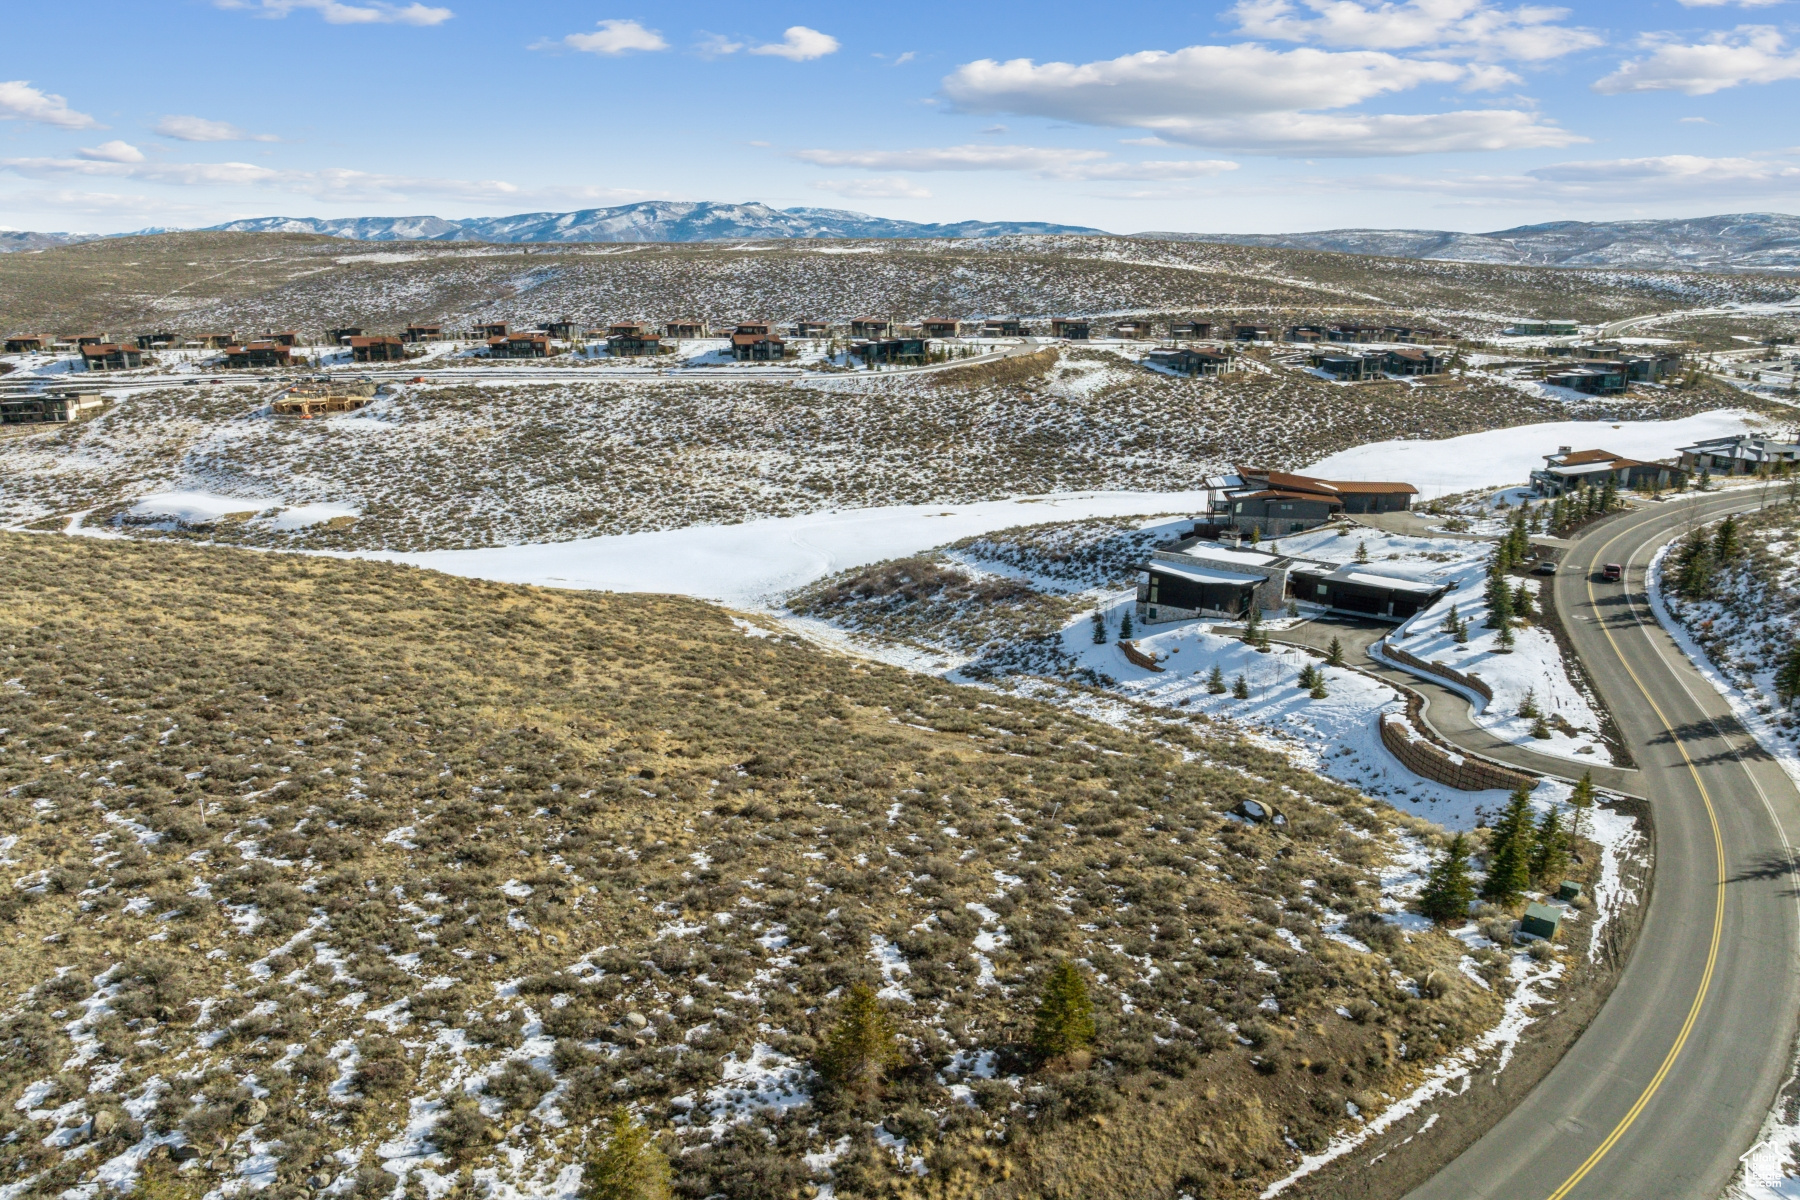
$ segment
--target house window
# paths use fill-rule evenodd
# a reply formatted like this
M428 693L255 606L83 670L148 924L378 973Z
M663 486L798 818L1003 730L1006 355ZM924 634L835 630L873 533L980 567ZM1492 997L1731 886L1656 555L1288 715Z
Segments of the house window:
M1150 607L1148 611L1148 619L1153 622L1157 620L1157 609L1154 607Z
M1328 588L1326 584L1321 583L1317 585L1317 595L1321 597L1326 597L1328 594Z

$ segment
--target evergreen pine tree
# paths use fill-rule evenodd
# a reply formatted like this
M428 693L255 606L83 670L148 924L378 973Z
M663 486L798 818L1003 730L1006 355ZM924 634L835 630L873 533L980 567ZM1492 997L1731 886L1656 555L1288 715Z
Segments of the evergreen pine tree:
M1441 925L1460 924L1467 919L1469 906L1476 893L1467 872L1469 851L1466 836L1458 832L1453 839L1444 856L1433 865L1420 896L1420 910L1423 915Z
M1359 540L1355 558L1355 562L1368 564L1370 558L1365 540Z
M1592 780L1591 770L1587 770L1574 787L1570 799L1570 803L1574 810L1571 832L1577 837L1586 835L1589 813L1595 801L1595 787Z
M1329 644L1325 661L1331 666L1344 666L1344 654L1341 641L1338 637L1334 636Z
M1698 490L1705 492L1711 490L1711 473L1709 463L1703 461L1698 480Z
M1500 629L1509 627L1512 616L1512 591L1504 573L1497 571L1490 577L1487 599L1489 611L1486 623L1487 627Z
M1535 689L1529 687L1518 709L1518 715L1522 718L1530 719L1538 717L1540 712L1535 699Z
M1457 627L1460 619L1458 606L1453 602L1445 618L1444 628L1453 633Z
M1536 841L1529 800L1530 788L1523 785L1514 791L1501 817L1492 828L1489 843L1487 875L1480 890L1483 898L1502 905L1513 903L1530 883L1531 857Z
M1713 556L1716 562L1722 564L1737 556L1741 547L1739 528L1735 514L1728 514L1717 528L1713 542Z
M1214 664L1210 673L1207 686L1209 693L1216 695L1225 693L1228 689L1222 670L1218 664Z
M1800 695L1800 640L1789 647L1776 672L1774 680L1779 700L1784 707L1792 707Z
M1496 653L1511 653L1516 643L1516 637L1514 633L1512 623L1508 622L1500 626L1496 639Z
M1041 1063L1065 1057L1087 1046L1093 1039L1095 1032L1091 1002L1085 980L1080 970L1068 960L1060 960L1052 967L1036 1010L1030 1044L1034 1056Z
M583 1200L667 1200L671 1196L669 1163L648 1129L634 1119L623 1106L617 1106L610 1114L606 1141L598 1154L583 1170Z
M1235 699L1247 701L1250 697L1250 691L1246 676L1241 673L1234 681L1232 687L1232 694Z
M1552 737L1552 732L1544 718L1540 715L1533 723L1530 730L1530 734L1534 739L1547 740Z
M1309 690L1313 687L1317 674L1317 669L1309 662L1301 668L1295 685L1301 690Z
M1615 480L1610 474L1604 485L1599 504L1600 512L1608 512L1618 507L1619 502L1617 485Z
M897 1030L891 1017L882 1007L873 988L865 983L855 983L840 1004L838 1021L827 1036L817 1064L821 1074L833 1085L851 1092L871 1094L879 1090L887 1071L902 1060L896 1040Z
M1513 612L1521 618L1529 618L1535 615L1535 603L1534 594L1528 581L1522 579L1513 590L1511 599Z
M1531 862L1531 875L1546 888L1553 887L1566 871L1568 863L1567 835L1563 829L1558 811L1553 807L1542 818L1537 828Z
M1106 640L1106 625L1104 615L1097 608L1092 615L1092 640L1095 645L1103 644Z
M1310 699L1319 700L1329 698L1326 686L1326 677L1322 671L1315 671L1313 682L1309 694Z
M1465 619L1458 622L1453 632L1453 641L1457 644L1467 644L1469 639L1468 634L1468 623Z
M1258 644L1261 634L1261 612L1259 604L1253 599L1245 615L1245 630L1243 638L1245 643L1254 646Z

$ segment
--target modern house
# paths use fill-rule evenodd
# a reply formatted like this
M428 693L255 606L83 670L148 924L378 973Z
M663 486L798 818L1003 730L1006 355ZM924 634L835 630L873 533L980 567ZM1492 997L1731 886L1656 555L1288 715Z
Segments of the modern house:
M921 318L919 325L922 335L927 338L950 338L958 336L960 329L960 322L955 319L943 317Z
M985 318L981 328L981 337L1021 337L1026 336L1024 324L1019 318L1012 317Z
M1255 550L1180 542L1176 549L1155 552L1140 568L1135 617L1143 625L1211 617L1242 618L1252 606L1264 611L1283 603L1291 559Z
M1087 319L1077 318L1053 318L1050 322L1050 337L1074 340L1089 340L1091 324Z
M84 414L98 411L105 405L102 397L96 393L60 392L45 392L33 394L0 397L0 423L12 424L67 423L80 419Z
M15 334L6 338L4 344L4 352L10 354L42 352L51 349L54 344L54 338L47 334Z
M443 339L443 330L441 324L419 324L415 323L407 325L401 336L402 340L407 343L414 343L438 341Z
M142 365L143 353L135 345L127 346L116 343L83 344L81 351L84 368L89 371L134 369Z
M1416 579L1363 564L1297 564L1288 572L1291 598L1327 606L1331 610L1398 622L1403 621L1437 602L1453 586L1449 581Z
M738 323L731 338L733 358L737 361L774 361L783 359L785 355L785 341L775 333L773 325L765 320Z
M1267 341L1272 339L1272 333L1271 326L1264 324L1236 324L1233 328L1233 336L1236 341Z
M1220 375L1231 370L1232 359L1230 355L1221 351L1204 350L1188 347L1161 348L1150 351L1144 359L1147 364L1165 370L1192 377L1206 377Z
M634 322L612 324L608 329L606 342L609 355L620 357L654 356L663 353L662 336L652 331L648 325Z
M1428 376L1443 373L1451 356L1440 351L1407 347L1400 349L1389 349L1382 356L1382 369L1388 374L1404 376Z
M829 338L831 334L831 324L824 321L810 321L802 320L795 323L791 330L792 336L796 338L819 339Z
M507 322L493 322L477 323L472 327L470 336L472 340L480 341L506 337L509 329Z
M1211 513L1196 529L1216 535L1223 530L1234 530L1241 535L1254 532L1263 537L1276 537L1315 528L1341 514L1375 514L1409 510L1417 489L1409 483L1373 481L1332 481L1302 475L1240 466L1236 474L1217 482Z
M707 324L697 319L685 318L666 322L664 328L664 336L673 340L705 338L708 334Z
M850 352L868 362L894 363L914 365L925 364L927 356L927 339L911 337L897 337L860 342L853 345Z
M1558 496L1587 487L1604 487L1609 479L1620 489L1654 486L1658 488L1684 488L1690 468L1685 457L1681 466L1631 459L1600 449L1576 451L1565 445L1557 453L1545 456L1546 467L1530 472L1530 482L1535 493L1544 496Z
M299 341L299 335L297 331L291 330L267 333L255 340L262 341L268 341L291 348L297 346Z
M1325 327L1325 336L1328 341L1340 343L1372 343L1387 340L1385 327L1352 323L1336 323Z
M1146 340L1154 337L1154 330L1152 325L1145 321L1128 321L1114 324L1111 335L1116 339L1131 340Z
M892 332L893 322L887 318L870 316L852 319L850 323L850 336L854 338L865 338L870 339L885 338Z
M1289 328L1286 334L1286 340L1290 342L1316 344L1326 339L1326 330L1323 326L1303 325L1297 325Z
M502 336L490 337L487 342L490 358L533 359L549 357L549 336L543 332L533 331L524 331Z
M356 336L349 339L353 360L360 363L396 361L404 361L406 356L405 343L402 338L395 336Z
M203 349L225 349L238 345L239 340L235 333L223 333L214 332L197 334L187 340L185 346Z
M1171 323L1169 334L1171 340L1186 339L1190 340L1207 339L1213 336L1213 324L1209 322L1197 321Z
M178 335L170 332L156 332L135 335L134 342L139 350L148 350L162 348L177 345L179 341Z
M291 364L291 348L271 342L258 341L239 346L235 345L225 348L225 367L232 369L285 368Z
M1384 374L1385 356L1379 353L1363 354L1321 350L1313 352L1310 359L1311 365L1340 382L1356 382L1379 378Z
M1455 335L1446 330L1424 327L1386 326L1383 330L1382 340L1403 343L1423 343L1427 344L1451 342L1455 341Z
M1573 336L1580 333L1579 325L1576 321L1560 320L1525 319L1515 322L1502 331L1505 336Z
M362 336L364 331L362 327L343 327L326 330L326 340L328 344L341 346L346 345L351 338Z
M1736 475L1755 473L1759 470L1785 464L1791 467L1800 463L1800 444L1781 442L1772 439L1747 435L1738 435L1707 440L1678 449L1680 468L1693 473L1705 470L1712 474Z
M1591 395L1610 395L1622 393L1627 389L1627 372L1624 364L1605 360L1581 360L1578 365L1546 372L1544 382L1552 386L1561 387Z
M555 320L544 323L543 330L551 338L563 341L572 341L582 334L583 325L566 315Z

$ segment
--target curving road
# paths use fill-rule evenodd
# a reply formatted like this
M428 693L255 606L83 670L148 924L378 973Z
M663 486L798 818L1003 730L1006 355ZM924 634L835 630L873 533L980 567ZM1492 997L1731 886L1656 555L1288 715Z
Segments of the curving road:
M1789 1071L1800 987L1795 958L1800 929L1790 840L1800 840L1800 791L1732 718L1728 707L1650 614L1645 592L1647 566L1656 549L1697 521L1758 505L1754 493L1736 492L1632 510L1584 532L1564 556L1555 596L1577 651L1635 753L1656 821L1654 881L1636 949L1607 1002L1573 1047L1519 1106L1412 1195L1416 1200L1692 1199L1718 1196L1727 1186ZM1603 584L1597 571L1605 561L1627 565L1623 583Z

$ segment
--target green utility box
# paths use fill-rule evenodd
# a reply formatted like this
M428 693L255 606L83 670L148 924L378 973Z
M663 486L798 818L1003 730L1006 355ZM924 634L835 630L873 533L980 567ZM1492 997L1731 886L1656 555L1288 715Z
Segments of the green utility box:
M1519 932L1548 940L1556 937L1564 910L1548 905L1533 903L1528 906L1520 925Z
M1556 894L1558 901L1571 902L1581 896L1583 889L1581 883L1564 879L1560 884Z

